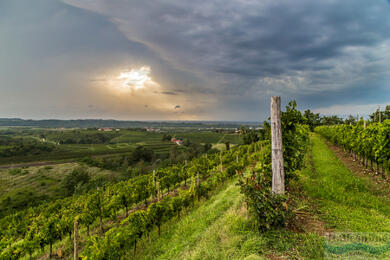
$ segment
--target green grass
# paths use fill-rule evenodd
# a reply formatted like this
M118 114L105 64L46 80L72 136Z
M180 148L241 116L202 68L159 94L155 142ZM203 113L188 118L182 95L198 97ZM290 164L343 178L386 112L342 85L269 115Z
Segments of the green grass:
M327 223L329 228L334 228L341 231L366 232L390 232L390 201L386 195L378 193L374 182L367 178L359 178L346 167L327 146L319 136L313 134L312 139L312 157L314 169L309 167L302 172L302 182L305 190L308 196L316 200L320 208L323 220Z
M11 174L13 170L0 169L0 217L3 210L5 210L9 204L23 208L22 206L31 202L37 204L41 201L46 200L53 200L65 197L65 193L60 182L76 168L80 166L78 163L65 163L48 166L35 166L22 169L23 174ZM88 167L87 169L92 181L98 178L103 178L107 180L112 181L119 177L119 173L94 167ZM12 203L7 203L8 196Z

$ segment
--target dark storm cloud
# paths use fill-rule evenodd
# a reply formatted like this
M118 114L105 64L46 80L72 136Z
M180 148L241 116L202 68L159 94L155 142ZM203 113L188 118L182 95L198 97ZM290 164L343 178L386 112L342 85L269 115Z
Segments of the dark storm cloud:
M143 2L121 1L87 3L89 1L76 1L75 5L109 16L129 39L143 43L157 52L173 66L195 71L208 79L211 84L207 87L220 95L225 93L236 94L255 88L265 90L269 88L260 82L265 78L284 80L288 77L299 80L294 85L305 92L310 92L310 88L307 84L320 84L312 87L317 91L324 83L329 88L351 88L353 82L345 81L345 77L354 78L356 73L360 76L365 73L368 62L376 59L380 68L389 68L381 53L374 51L382 43L388 47L390 27L390 5L385 1L347 0L343 1L326 0L322 1L301 0L293 1L240 1L236 0L224 1L217 0L201 2L197 1L155 1ZM282 95L289 91L285 85L278 93ZM355 63L356 67L352 71L348 63ZM191 91L198 91L195 86ZM365 57L360 53L365 51Z
M390 77L390 3L384 0L320 0L212 0L208 1L170 0L133 1L129 0L63 0L69 5L66 9L57 2L40 0L36 2L15 0L9 1L0 8L0 27L11 31L20 30L20 34L27 32L26 39L31 39L31 45L21 46L20 42L9 41L8 47L15 50L16 59L22 59L23 52L18 58L18 50L36 48L36 53L52 57L56 55L72 55L75 59L78 54L91 53L90 57L83 56L80 60L92 61L77 67L85 73L96 67L109 67L115 64L136 64L151 66L153 79L163 88L158 91L165 99L182 97L184 99L176 102L187 108L189 103L196 104L204 100L203 111L215 119L262 119L266 117L270 95L282 95L283 100L296 99L304 107L316 108L337 105L386 103L390 101L388 82ZM21 30L28 19L38 21L36 30ZM98 75L88 77L89 84L105 83L106 78ZM67 63L62 69L69 74L74 66ZM21 11L18 17L11 13L11 8ZM11 55L5 56L11 65L15 62ZM31 4L30 8L23 8L25 3ZM44 47L35 47L42 42Z

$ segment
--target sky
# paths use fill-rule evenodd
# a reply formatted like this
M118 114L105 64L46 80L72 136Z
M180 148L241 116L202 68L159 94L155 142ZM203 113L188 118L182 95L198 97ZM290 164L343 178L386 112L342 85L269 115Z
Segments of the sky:
M299 108L327 114L364 116L390 103L390 2L386 0L211 0L205 1L183 0L33 0L0 0L0 117L14 117L34 119L53 118L65 119L94 118L129 120L201 120L262 121L269 117L270 96L280 95L284 106L291 100L296 100Z

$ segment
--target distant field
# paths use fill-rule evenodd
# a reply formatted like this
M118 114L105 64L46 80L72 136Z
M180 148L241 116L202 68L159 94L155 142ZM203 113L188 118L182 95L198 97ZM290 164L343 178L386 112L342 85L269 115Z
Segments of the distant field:
M181 138L188 139L192 142L197 143L212 143L210 144L224 143L228 141L232 144L242 144L242 140L240 136L236 134L228 134L212 132L199 132L193 133L189 132L187 133L183 132L185 133L176 133L172 135L176 137L177 138Z
M7 199L13 200L9 204L23 205L27 203L34 203L34 199L36 204L40 200L53 200L64 197L64 192L61 188L61 181L76 168L80 166L78 163L65 163L50 166L28 167L22 169L23 173L21 174L13 175L9 169L0 169L0 214L7 206ZM113 180L119 177L119 173L94 167L89 167L85 166L91 178L91 181L95 180L100 177L104 177L106 179Z
M74 129L48 129L26 128L0 128L0 137L22 139L26 142L33 141L53 145L56 147L54 151L44 153L21 155L17 155L9 157L0 156L0 165L5 165L29 162L48 161L66 161L87 156L94 156L126 153L132 151L138 146L143 146L151 149L157 154L168 154L172 146L177 145L168 141L162 141L163 135L167 134L177 138L187 139L194 143L209 143L214 145L221 143L229 142L233 145L242 143L240 136L235 134L228 134L209 131L198 131L184 132L181 130L164 133L130 130L110 131L106 132L94 130ZM104 143L90 143L86 144L85 142L93 142L92 138L98 138L105 138ZM0 151L12 147L9 145L0 145Z

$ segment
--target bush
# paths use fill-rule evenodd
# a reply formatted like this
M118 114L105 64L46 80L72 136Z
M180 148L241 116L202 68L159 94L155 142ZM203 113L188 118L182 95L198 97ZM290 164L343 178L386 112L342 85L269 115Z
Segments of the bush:
M29 173L29 171L27 170L23 170L19 168L12 168L8 170L8 173L11 175L25 175Z
M62 185L66 192L67 196L73 195L76 189L85 184L89 182L90 178L88 172L83 167L79 167L79 168L74 169L70 174L66 176L62 182Z
M241 191L245 196L249 211L255 218L257 228L261 231L268 230L273 228L285 226L286 218L289 213L289 209L287 203L287 196L283 195L274 194L271 189L271 183L270 179L262 173L257 176L254 171L251 178L242 179L238 180L241 187Z

